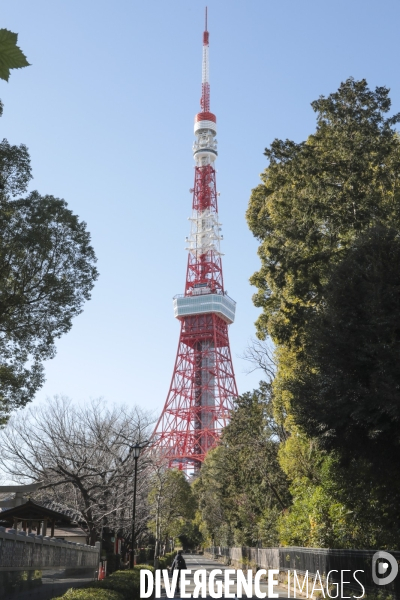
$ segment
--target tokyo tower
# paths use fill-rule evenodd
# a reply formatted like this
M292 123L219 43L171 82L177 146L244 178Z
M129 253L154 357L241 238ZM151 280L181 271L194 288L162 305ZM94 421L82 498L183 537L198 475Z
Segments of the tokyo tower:
M188 259L184 294L176 295L173 301L175 317L181 322L181 328L176 360L169 392L162 412L152 437L152 448L169 462L169 466L190 471L198 471L209 449L216 445L223 427L227 425L233 401L237 394L237 390L228 337L228 325L234 321L236 303L227 295L224 289L220 243L222 238L218 212L215 163L217 156L216 117L210 110L209 57L209 33L207 29L207 10L203 39L201 111L195 116L194 130L195 136L193 151L195 163L194 187L190 190L193 195L190 236L186 239L187 243Z

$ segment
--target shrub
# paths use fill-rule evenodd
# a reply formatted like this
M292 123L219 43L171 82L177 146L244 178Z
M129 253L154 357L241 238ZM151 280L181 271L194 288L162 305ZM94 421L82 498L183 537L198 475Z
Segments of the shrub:
M60 597L53 600L123 600L123 596L119 593L114 591L91 588L77 589L70 588L62 597Z
M172 563L177 553L173 552L169 552L171 553L168 553L164 556L159 558L159 569L165 569L169 566L173 564Z
M140 571L142 568L147 569L153 569L147 565L140 565L131 570L117 571L105 579L95 583L93 587L105 590L111 590L116 591L120 594L123 600L132 600L135 598L140 598Z
M134 600L140 598L140 572L141 568L153 570L153 568L146 565L136 567L132 570L116 571L104 580L90 583L90 587L78 589L71 588L61 597L53 600Z

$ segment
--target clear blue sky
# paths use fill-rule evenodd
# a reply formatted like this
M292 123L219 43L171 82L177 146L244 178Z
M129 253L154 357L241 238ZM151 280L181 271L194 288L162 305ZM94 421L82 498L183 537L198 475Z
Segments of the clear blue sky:
M19 43L33 66L12 73L9 83L0 82L0 95L6 107L0 123L3 135L13 144L26 143L31 153L34 178L31 188L66 199L71 209L87 222L97 256L100 275L91 299L68 333L57 344L57 356L46 364L46 383L35 402L61 392L80 402L101 396L110 402L137 403L158 413L162 409L169 386L178 342L179 324L173 319L172 296L183 291L187 256L184 250L191 210L193 118L199 108L204 0L5 0L2 4L0 26L19 33ZM231 346L240 393L256 387L261 374L244 375L246 364L240 357L253 333L258 310L252 306L249 276L258 268L257 243L247 229L244 215L252 187L258 185L260 173L266 165L263 149L276 137L302 140L315 129L315 116L309 103L322 94L333 92L346 77L366 78L371 86L390 86L394 110L400 111L399 56L400 2L393 0L302 0L225 0L208 0L210 41L211 108L217 114L219 149L217 184L220 191L220 218L223 224L224 275L227 291L237 302L237 319L230 329Z

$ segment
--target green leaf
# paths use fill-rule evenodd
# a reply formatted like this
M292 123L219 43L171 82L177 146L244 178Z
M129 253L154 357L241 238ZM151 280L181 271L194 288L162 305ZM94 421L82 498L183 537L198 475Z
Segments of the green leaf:
M18 34L12 32L6 29L0 29L0 78L6 81L8 81L10 73L10 69L17 68L22 68L28 66L30 66L25 55L17 45Z

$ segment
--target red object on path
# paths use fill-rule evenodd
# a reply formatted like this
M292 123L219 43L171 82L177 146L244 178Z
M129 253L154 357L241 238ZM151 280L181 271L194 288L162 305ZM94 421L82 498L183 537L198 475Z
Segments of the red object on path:
M208 59L209 39L206 19L206 29L203 35L203 47L201 112L196 115L194 129L196 137L193 147L195 166L194 188L190 190L193 195L190 236L186 240L189 253L184 294L176 296L174 300L175 317L182 323L176 360L170 388L163 410L152 437L152 449L169 462L169 466L190 471L198 471L208 451L216 445L223 428L227 425L237 390L228 337L228 327L234 320L236 303L226 294L224 287L220 243L222 238L218 212L215 163L217 157L216 118L210 111L209 63Z

